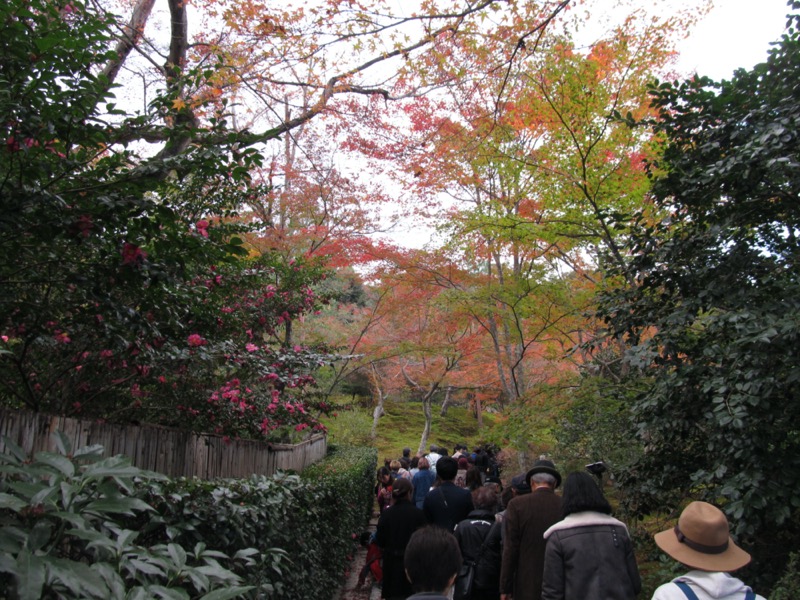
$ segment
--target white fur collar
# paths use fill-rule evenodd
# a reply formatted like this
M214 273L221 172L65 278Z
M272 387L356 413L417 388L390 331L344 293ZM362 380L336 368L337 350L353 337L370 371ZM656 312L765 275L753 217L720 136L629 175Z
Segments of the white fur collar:
M543 536L546 539L555 531L579 527L598 525L609 525L622 526L627 533L627 528L625 524L611 516L602 513L590 511L582 511L584 512L574 513L569 515L546 530Z

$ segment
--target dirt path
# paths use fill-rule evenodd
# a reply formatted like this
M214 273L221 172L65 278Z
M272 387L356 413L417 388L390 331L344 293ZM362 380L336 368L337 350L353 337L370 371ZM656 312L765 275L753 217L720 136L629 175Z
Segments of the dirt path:
M333 600L380 600L380 588L373 585L371 577L367 576L365 585L359 587L358 582L359 574L365 563L366 553L366 548L358 544L358 548L354 555L349 567L348 574L345 582L336 595ZM377 514L373 514L368 527L369 531L374 532L377 521Z

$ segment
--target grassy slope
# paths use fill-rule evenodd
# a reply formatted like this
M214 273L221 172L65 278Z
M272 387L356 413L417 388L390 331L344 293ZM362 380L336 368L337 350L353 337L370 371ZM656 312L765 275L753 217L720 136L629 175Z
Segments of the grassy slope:
M323 421L329 430L329 443L359 444L375 447L378 451L379 460L400 457L403 447L410 447L413 455L419 447L425 420L421 403L415 402L403 403L387 401L385 405L385 415L380 418L375 441L369 438L372 425L371 409L357 408L353 411L338 411L338 416ZM439 407L434 406L432 427L428 442L446 447L452 453L456 443L462 442L472 448L488 439L495 420L494 414L483 414L483 430L478 429L477 420L472 413L463 407L454 406L449 408L446 417L441 417Z

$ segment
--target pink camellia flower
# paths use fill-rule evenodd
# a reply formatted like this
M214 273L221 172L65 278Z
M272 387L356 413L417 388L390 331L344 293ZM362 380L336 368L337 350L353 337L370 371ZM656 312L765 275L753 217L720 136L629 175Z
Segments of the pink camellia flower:
M123 264L138 266L146 259L147 253L134 244L126 242L123 246L123 248L121 252Z
M9 341L9 337L6 335L2 335L1 337L0 335L0 341L1 339L4 343L8 343Z
M200 335L195 333L188 336L187 341L190 347L197 347L207 344L206 340Z
M195 224L197 232L202 236L206 238L208 237L208 228L210 224L207 220L200 220Z
M259 347L256 345L251 343L247 343L245 347L247 351L251 353L259 350Z

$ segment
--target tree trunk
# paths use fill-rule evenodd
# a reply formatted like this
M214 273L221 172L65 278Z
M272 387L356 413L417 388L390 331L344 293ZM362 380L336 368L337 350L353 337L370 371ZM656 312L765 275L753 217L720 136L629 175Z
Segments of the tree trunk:
M425 423L420 441L419 452L424 454L427 449L428 441L431 431L432 421L431 398L432 394L428 393L423 399L423 411L425 419Z
M441 408L440 414L442 417L446 416L453 388L453 386L447 386L444 399Z
M380 391L378 394L379 400L373 411L373 422L371 432L371 438L374 440L377 436L377 428L380 417L384 415L385 411L383 407L384 396Z
M379 418L385 414L384 405L386 397L381 387L379 374L374 363L370 364L373 377L373 387L377 396L378 401L373 411L373 422L371 432L371 438L374 440L377 436L377 429Z

